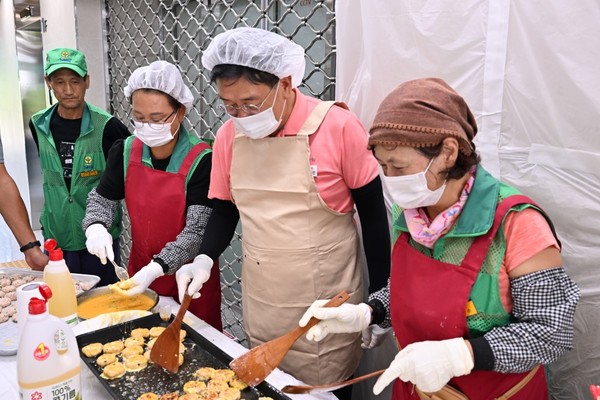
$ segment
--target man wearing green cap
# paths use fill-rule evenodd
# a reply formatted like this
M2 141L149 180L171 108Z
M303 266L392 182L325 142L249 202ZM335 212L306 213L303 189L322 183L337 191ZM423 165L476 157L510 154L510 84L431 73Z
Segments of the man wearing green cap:
M87 195L97 185L104 170L109 149L116 140L127 138L131 134L119 120L101 109L85 102L85 94L90 84L85 55L78 50L67 48L56 48L47 53L45 68L45 80L48 87L54 93L57 103L46 109L40 111L32 116L29 125L40 156L43 178L44 205L40 219L44 238L55 238L62 249L65 260L71 272L93 274L100 277L100 286L117 281L113 268L106 268L97 257L88 253L85 243L86 239L81 224L85 212ZM121 230L120 223L116 222L111 226L106 227L113 238L113 247L117 263L119 254L118 241Z

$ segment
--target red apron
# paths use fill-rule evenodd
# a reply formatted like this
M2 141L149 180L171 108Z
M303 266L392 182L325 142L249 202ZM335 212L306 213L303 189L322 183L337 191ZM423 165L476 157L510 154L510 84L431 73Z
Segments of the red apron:
M185 226L186 218L186 203L185 186L187 173L197 156L209 146L204 143L196 144L184 159L177 174L146 167L141 163L143 143L135 137L133 143L125 181L125 199L131 222L132 246L129 259L128 269L130 277L151 261L153 256L159 254L168 242L174 241ZM221 300L220 275L218 264L214 263L209 280L201 287L201 297L192 301L189 307L189 311L217 329L222 331L221 312L220 308ZM178 302L178 292L174 273L157 278L149 287L160 295L173 297Z
M515 195L507 198L499 204L495 213L493 226L487 234L476 238L472 243L460 266L438 261L414 249L408 242L409 233L402 233L394 246L392 258L393 265L390 284L392 325L398 341L402 348L412 343L429 340L441 340L459 337L468 338L469 334L466 317L466 306L472 288L491 243L505 215L511 207L522 203L535 204L523 195ZM469 375L453 378L449 384L464 393L470 400L483 400L496 398L507 391L525 377L528 373L505 374L492 371L473 371ZM540 367L532 380L511 398L511 400L531 400L548 398L544 369ZM397 378L393 388L393 399L419 399L412 383L405 383Z

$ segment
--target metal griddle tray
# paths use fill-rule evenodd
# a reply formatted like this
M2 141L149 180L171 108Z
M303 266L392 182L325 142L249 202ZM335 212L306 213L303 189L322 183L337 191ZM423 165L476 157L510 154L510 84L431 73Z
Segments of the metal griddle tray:
M167 393L178 391L181 396L183 392L183 386L187 381L195 379L193 373L200 367L211 367L217 369L227 368L232 358L219 348L183 322L182 327L187 333L184 343L186 350L184 354L185 360L178 373L174 375L154 364L150 364L140 372L127 372L123 377L113 380L106 380L100 377L102 370L95 362L95 358L88 358L80 351L84 346L96 342L104 343L129 337L132 330L136 328L150 328L156 326L167 326L171 321L164 322L157 313L151 315L77 336L77 340L81 358L111 395L113 399L126 400L134 400L143 393L154 392L160 396ZM291 399L267 382L263 382L254 388L249 387L241 392L242 399L249 400L255 400L262 396L267 396L277 400ZM171 320L175 317L171 316Z

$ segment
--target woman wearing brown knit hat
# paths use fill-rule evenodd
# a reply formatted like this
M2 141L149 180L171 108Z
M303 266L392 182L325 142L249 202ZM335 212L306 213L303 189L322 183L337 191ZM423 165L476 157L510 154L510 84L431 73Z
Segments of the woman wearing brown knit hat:
M372 294L368 304L344 305L335 309L322 308L323 301L315 302L299 323L303 326L311 316L324 320L310 330L306 337L318 341L330 333L360 331L367 325L392 326L402 350L375 384L375 395L394 381L393 399L429 399L434 391L443 399L548 399L544 369L538 365L550 363L571 349L573 338L573 321L579 290L563 269L559 243L550 220L533 201L490 175L481 165L473 140L477 130L475 120L464 99L441 79L428 78L405 82L392 91L381 103L371 128L369 143L384 173L384 185L393 203L394 240L391 277L387 288Z

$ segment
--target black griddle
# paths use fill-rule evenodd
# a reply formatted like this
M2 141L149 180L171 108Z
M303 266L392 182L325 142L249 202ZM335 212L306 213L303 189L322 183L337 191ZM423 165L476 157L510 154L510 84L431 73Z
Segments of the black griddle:
M222 350L201 335L184 322L181 328L187 332L184 342L186 349L184 356L184 362L177 374L172 374L161 367L150 363L146 368L138 372L127 372L123 377L109 381L100 377L103 369L95 364L95 358L88 358L80 351L84 346L96 342L105 343L129 337L132 330L136 328L150 328L156 326L167 326L172 321L163 321L157 313L151 315L77 336L77 340L81 358L111 395L113 399L122 400L134 400L143 393L154 392L160 396L167 393L178 391L181 396L183 392L183 385L190 380L195 380L193 373L200 367L211 367L217 369L227 368L232 358ZM254 388L250 387L241 391L241 398L245 400L255 400L262 396L267 396L277 400L291 400L287 396L265 381Z

